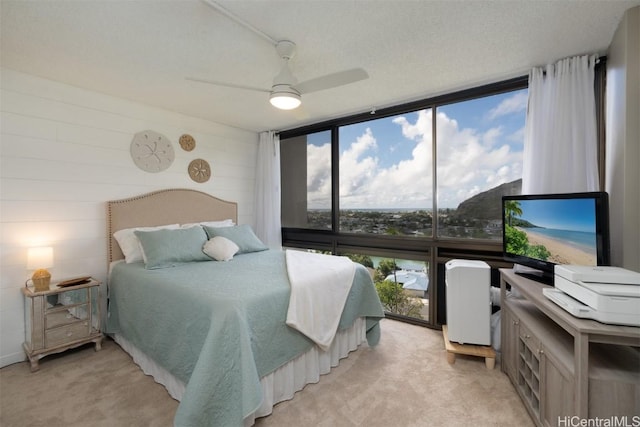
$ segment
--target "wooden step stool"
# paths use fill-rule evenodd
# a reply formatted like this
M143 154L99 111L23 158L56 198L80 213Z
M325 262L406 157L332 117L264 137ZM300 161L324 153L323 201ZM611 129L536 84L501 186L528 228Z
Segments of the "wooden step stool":
M490 346L485 346L466 344L460 344L449 341L447 329L447 325L443 325L442 328L445 345L447 352L447 360L450 365L455 363L456 354L461 354L481 357L485 357L485 364L488 369L494 369L496 354L494 349Z

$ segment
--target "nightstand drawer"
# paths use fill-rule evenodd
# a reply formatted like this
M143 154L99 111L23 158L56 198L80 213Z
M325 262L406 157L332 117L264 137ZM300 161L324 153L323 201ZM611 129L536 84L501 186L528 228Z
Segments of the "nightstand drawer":
M90 333L90 326L88 320L50 330L45 332L45 345L47 348L52 347L88 337Z
M87 303L79 306L67 309L60 310L56 312L48 312L45 316L45 329L47 330L61 326L74 323L88 318L88 311L89 307Z
M83 289L71 290L64 292L60 292L56 294L47 296L47 301L50 305L47 309L47 311L56 311L64 306L72 306L90 302L89 301L89 289L85 288Z

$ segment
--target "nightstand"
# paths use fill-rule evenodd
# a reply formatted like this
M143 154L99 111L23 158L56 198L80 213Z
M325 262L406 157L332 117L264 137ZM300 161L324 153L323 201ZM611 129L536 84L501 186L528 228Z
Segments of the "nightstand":
M91 342L95 343L95 351L100 351L103 335L100 330L99 295L99 281L91 279L86 283L65 287L59 287L54 283L49 290L36 292L33 287L21 288L25 298L25 326L26 336L23 347L31 365L31 372L39 370L39 360L48 355L64 351Z

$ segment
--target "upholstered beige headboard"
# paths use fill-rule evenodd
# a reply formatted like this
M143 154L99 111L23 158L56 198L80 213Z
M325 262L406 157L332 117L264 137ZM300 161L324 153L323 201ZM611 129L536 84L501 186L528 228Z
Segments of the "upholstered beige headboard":
M237 203L223 200L199 191L187 189L166 189L125 199L111 201L107 202L107 219L108 263L125 258L113 235L114 232L123 229L135 227L155 226L176 223L180 224L207 221L214 221L230 219L237 223Z

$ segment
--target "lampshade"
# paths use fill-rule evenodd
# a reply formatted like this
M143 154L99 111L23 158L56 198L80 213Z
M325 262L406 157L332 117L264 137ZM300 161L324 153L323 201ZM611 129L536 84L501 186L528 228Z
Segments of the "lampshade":
M299 92L294 89L289 85L286 85L276 85L274 86L270 96L270 102L274 107L285 110L289 110L297 108L301 103L301 98Z
M35 247L28 249L27 258L27 269L49 268L53 266L53 247Z
M36 291L43 291L49 289L51 274L46 269L53 266L53 247L37 247L33 248L29 248L27 254L27 269L36 271L33 273L32 280Z

